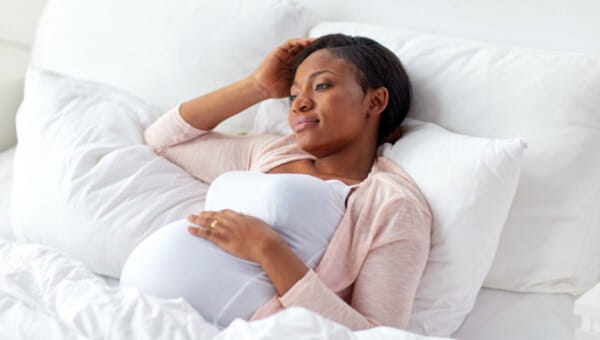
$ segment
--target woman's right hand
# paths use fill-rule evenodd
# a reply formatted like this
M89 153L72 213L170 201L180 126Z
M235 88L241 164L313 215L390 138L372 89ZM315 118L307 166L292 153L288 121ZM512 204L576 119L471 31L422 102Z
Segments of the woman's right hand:
M313 42L315 38L298 38L291 39L282 44L269 53L255 71L251 75L257 85L265 94L268 98L280 98L289 96L292 82L291 75L293 64L297 54Z

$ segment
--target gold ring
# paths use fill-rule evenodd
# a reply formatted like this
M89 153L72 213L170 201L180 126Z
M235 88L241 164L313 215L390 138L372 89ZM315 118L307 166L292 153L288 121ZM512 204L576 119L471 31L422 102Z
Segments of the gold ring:
M217 223L218 223L220 222L216 219L215 219L210 223L209 228L214 229L217 227Z

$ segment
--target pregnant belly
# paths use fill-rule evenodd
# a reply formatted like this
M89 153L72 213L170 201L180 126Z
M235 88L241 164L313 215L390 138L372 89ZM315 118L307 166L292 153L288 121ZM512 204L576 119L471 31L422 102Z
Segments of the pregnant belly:
M185 300L207 320L222 328L226 326L236 318L249 319L254 312L277 293L270 281L259 265L233 256L208 241L187 233L187 226L191 224L185 219L174 222L156 231L138 245L129 256L121 273L120 286L135 286L144 293L164 298L174 298L181 297Z

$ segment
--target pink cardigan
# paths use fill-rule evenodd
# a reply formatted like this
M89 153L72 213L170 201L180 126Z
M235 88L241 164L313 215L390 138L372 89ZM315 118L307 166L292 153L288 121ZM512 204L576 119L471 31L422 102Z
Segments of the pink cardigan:
M349 197L347 209L320 263L315 270L311 270L283 296L275 296L255 312L251 320L262 318L290 306L299 306L318 312L323 316L355 330L381 325L402 328L407 328L416 291L429 254L432 217L428 204L416 185L406 172L387 158L378 156L367 178L356 187ZM300 159L315 158L297 147L294 136L265 135L240 137L196 129L185 121L179 114L179 106L175 106L146 129L144 136L147 144L153 146L155 152L178 165L197 178L209 183L223 172L235 170L248 170L266 172L281 164Z

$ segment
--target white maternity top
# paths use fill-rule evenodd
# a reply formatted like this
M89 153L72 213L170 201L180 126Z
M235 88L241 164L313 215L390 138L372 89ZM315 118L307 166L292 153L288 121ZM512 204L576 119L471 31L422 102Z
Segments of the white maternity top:
M145 293L165 298L183 297L190 304L207 320L222 328L237 318L249 319L256 310L277 294L272 283L258 264L232 256L212 243L188 233L187 226L192 224L186 219L181 219L161 228L140 243L129 256L121 274L120 286L135 286ZM233 171L222 174L213 181L206 195L205 209L214 211L228 209L259 218L275 229L306 264L313 269L319 262L329 242L345 211L345 201L352 187L338 180L322 180L306 174L266 174L257 172Z

